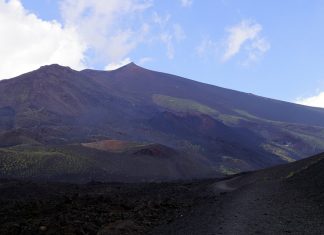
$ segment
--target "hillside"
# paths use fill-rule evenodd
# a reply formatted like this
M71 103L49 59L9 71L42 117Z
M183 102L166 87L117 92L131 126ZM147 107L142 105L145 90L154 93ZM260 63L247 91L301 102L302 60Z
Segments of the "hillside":
M152 144L141 144L137 143L133 146L125 142L130 147L126 148L123 146L116 151L109 149L104 150L96 147L97 143L87 143L82 145L50 146L18 146L7 148L0 148L0 178L5 178L28 179L38 181L56 181L83 183L94 181L133 182L143 182L180 180L198 178L205 178L219 176L206 159L202 156L188 155L182 152L177 151L162 145Z
M158 162L165 161L166 166L172 162L189 163L191 169L197 164L214 175L235 173L268 167L297 160L324 151L324 109L313 108L261 97L201 83L169 74L147 70L132 63L113 71L84 70L79 72L66 67L55 65L44 66L39 69L11 79L0 81L0 144L1 149L0 164L3 169L7 151L16 151L15 149L41 148L47 153L41 154L28 154L34 164L41 165L51 154L49 150L54 146L63 149L69 149L71 145L78 146L77 154L73 153L73 161L81 161L74 165L84 165L83 158L78 158L79 152L86 153L95 151L88 146L79 144L106 141L125 141L131 143L147 143L165 147L180 153L178 158L171 160L161 159L155 156L149 156L155 160L149 163L143 160L140 168L158 169ZM107 181L125 176L115 174L113 170L109 169L105 173ZM63 174L70 166L57 165L57 171ZM201 175L201 169L193 173L174 173L174 175ZM19 161L13 165L23 169L24 164ZM111 154L106 154L109 161L116 162ZM165 167L165 171L160 178L170 175ZM69 175L79 170L75 169L65 172ZM11 176L3 173L3 177ZM117 164L116 168L122 167Z

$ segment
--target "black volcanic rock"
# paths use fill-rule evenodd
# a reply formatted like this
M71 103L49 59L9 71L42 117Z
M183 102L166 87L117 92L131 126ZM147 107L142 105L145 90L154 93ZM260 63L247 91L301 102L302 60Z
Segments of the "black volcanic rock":
M324 234L324 199L323 195L324 179L324 153L316 156L293 163L275 167L264 170L236 175L227 178L166 183L139 183L131 184L92 182L81 185L57 183L41 183L13 180L0 180L1 193L0 198L0 233L4 235L27 234L80 234L152 234L156 235L173 234L177 235L198 234Z

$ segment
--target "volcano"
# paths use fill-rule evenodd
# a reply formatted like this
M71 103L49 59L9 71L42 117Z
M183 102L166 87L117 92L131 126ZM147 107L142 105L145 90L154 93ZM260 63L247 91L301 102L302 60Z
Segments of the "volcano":
M110 71L85 70L78 71L55 64L42 67L36 70L11 79L0 81L0 160L1 177L36 178L52 180L77 181L101 180L106 181L132 181L169 180L208 177L264 168L301 159L324 151L324 110L262 97L206 84L169 74L149 70L131 63L116 70Z

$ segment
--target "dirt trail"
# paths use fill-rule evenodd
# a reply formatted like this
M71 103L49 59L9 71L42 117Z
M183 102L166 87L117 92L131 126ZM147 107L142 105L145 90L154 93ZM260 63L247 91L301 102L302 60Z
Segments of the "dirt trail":
M240 185L236 185L234 184L237 180L241 178L241 176L239 176L229 179L220 181L215 183L213 187L214 187L215 193L220 192L230 192L240 187Z
M227 214L227 210L226 207L228 207L226 198L231 194L235 193L237 189L241 186L240 183L241 176L237 176L235 177L215 182L210 185L210 197L192 209L190 213L187 214L170 224L166 226L161 226L155 229L151 234L155 235L170 234L178 235L183 234L183 235L226 234L236 234L234 233L227 233L227 228L231 227L227 218L232 216Z

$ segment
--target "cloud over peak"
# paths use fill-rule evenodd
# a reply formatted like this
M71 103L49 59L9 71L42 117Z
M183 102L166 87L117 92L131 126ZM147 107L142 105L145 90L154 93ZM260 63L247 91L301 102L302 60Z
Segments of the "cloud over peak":
M0 79L12 77L38 68L42 65L56 63L71 67L75 69L82 69L86 67L96 67L108 64L110 69L125 62L139 46L164 44L167 58L172 59L175 55L175 46L185 39L186 35L181 25L170 20L172 15L168 14L164 17L153 11L153 0L65 0L60 0L59 11L62 17L62 22L44 20L24 8L21 0L0 0L0 57L1 61L0 70ZM145 59L141 62L146 63L150 59Z
M140 43L144 40L149 30L149 25L141 21L141 14L152 6L152 1L148 0L139 1L137 0L110 0L107 4L107 0L61 0L61 8L62 16L66 25L75 27L88 46L100 59L108 61L120 61L124 58ZM139 22L140 26L136 23Z
M107 65L104 69L107 70L115 70L128 64L132 62L130 58L126 58L122 60L116 63L116 62L111 63Z
M1 62L0 69L1 79L8 78L36 69L42 65L56 63L66 65L76 69L80 69L84 67L83 61L85 52L87 48L85 43L73 27L66 27L55 21L45 21L39 18L35 15L25 10L23 6L19 0L12 0L6 1L0 0L0 43L0 58Z

